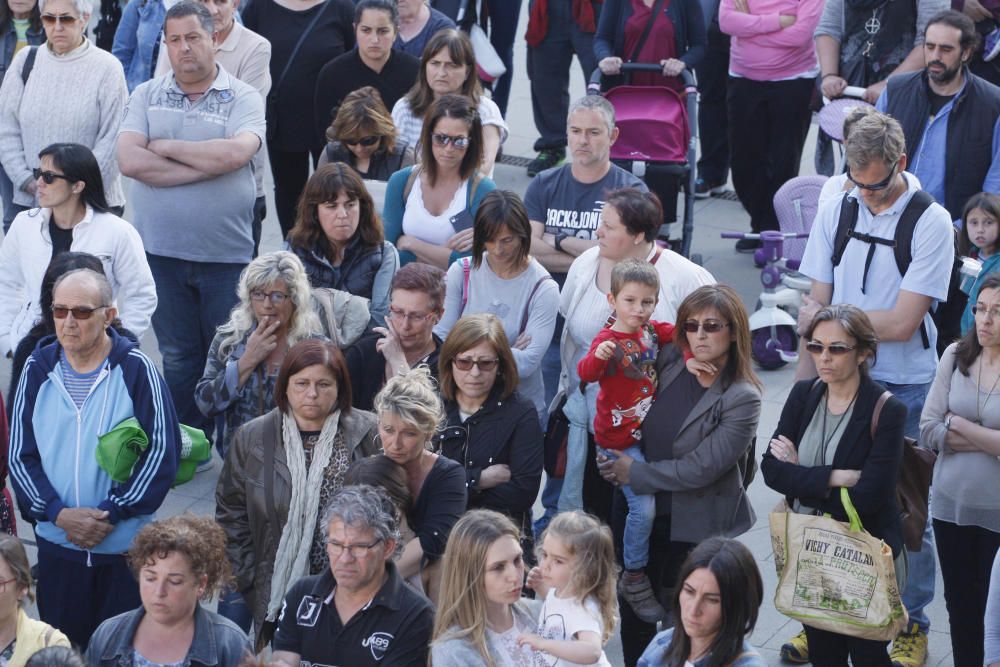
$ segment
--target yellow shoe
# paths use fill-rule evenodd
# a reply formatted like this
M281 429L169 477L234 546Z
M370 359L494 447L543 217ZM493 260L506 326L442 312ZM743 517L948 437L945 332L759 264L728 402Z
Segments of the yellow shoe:
M780 651L780 656L783 661L790 662L796 664L805 664L810 663L807 637L804 629L787 642L782 645Z
M928 635L920 630L916 623L912 623L910 627L896 638L892 645L890 657L893 667L922 667L926 661L928 650Z

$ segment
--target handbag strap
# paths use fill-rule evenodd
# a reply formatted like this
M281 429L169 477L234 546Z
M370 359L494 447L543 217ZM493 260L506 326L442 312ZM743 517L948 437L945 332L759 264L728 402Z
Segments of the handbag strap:
M870 431L872 440L875 440L876 433L880 414L884 405L892 395L891 391L885 390L880 396L875 405L872 416Z
M262 481L264 486L266 510L272 530L277 530L280 525L275 507L274 490L275 456L276 442L282 435L279 428L273 430L274 420L268 420L268 432L263 439L263 477ZM277 417L277 423L280 424L283 417L280 413Z
M272 88L271 93L276 94L281 85L305 40L311 33L321 17L333 0L324 0L323 4L299 38L292 51L276 83Z
M628 62L635 62L642 50L650 34L654 24L662 9L664 4L664 0L656 0L653 5L650 17L630 57Z
M523 309L518 336L520 336L525 330L530 314L530 308L533 298L540 287L544 283L548 280L554 280L548 274L538 279L530 293Z

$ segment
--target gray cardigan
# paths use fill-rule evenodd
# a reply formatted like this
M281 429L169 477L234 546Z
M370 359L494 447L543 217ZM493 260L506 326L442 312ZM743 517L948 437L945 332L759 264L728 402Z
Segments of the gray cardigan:
M431 655L429 663L432 667L486 667L487 664L476 648L463 637L448 638L454 633L460 630L457 626L448 629L443 638L434 640L431 646ZM537 624L542 601L523 598L514 604L512 609L516 624L534 628ZM497 647L491 645L487 639L487 644L491 653L496 653Z
M718 378L705 392L685 419L673 443L674 459L646 463L634 462L630 471L630 485L638 495L670 490L671 540L696 543L715 535L734 537L743 534L753 526L756 516L743 487L738 462L755 436L761 408L761 394L750 382L738 381L725 389ZM687 372L684 361L673 346L664 346L657 359L658 381L658 402L671 399L661 393L682 372Z

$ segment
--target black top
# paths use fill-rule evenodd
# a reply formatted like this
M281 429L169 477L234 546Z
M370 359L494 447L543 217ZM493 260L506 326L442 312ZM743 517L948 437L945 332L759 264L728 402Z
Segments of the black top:
M59 254L70 250L73 238L73 229L64 229L58 226L50 215L48 226L53 247L51 257L54 258Z
M312 114L317 76L324 65L354 46L353 20L354 6L352 0L328 0L305 11L294 11L281 6L272 0L252 0L242 12L244 26L268 39L272 48L270 67L273 86L268 97L274 99L273 107L269 105L268 126L277 123L274 144L284 151L301 151L318 149L322 144L314 134L313 124L308 121ZM300 48L283 81L279 80L299 38L320 10L322 15Z
M694 375L685 370L666 386L658 388L657 397L642 424L643 439L641 441L643 452L648 462L652 462L674 459L673 443L684 422L706 391L700 384ZM656 495L656 515L669 514L671 505L670 491L658 491Z
M375 396L385 384L385 359L376 349L376 344L381 337L377 334L370 334L359 339L344 352L352 387L352 407L372 411ZM435 349L418 363L428 366L432 377L437 381L438 373L438 358L442 340L435 335L433 337Z
M407 517L410 527L416 534L424 553L424 563L433 562L442 556L451 529L466 509L467 500L465 471L461 465L444 456L439 456L425 479L420 491Z
M376 72L363 63L357 48L335 58L323 66L316 81L314 117L318 141L326 143L325 132L336 114L336 109L348 94L364 86L371 86L378 90L387 109L391 111L396 101L405 95L415 83L419 69L419 60L411 55L393 49L381 72Z
M936 116L939 111L949 102L955 97L955 94L947 95L940 95L928 89L928 95L930 103L930 116Z
M273 650L294 652L300 655L302 665L349 665L353 667L425 667L435 612L430 602L406 584L399 576L392 561L386 563L387 580L371 602L343 624L331 598L336 583L330 570L298 581L286 596L272 645Z

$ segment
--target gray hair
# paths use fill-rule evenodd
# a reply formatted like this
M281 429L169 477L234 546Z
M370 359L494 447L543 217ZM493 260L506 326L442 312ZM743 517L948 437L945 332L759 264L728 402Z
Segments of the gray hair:
M323 514L322 524L325 538L329 539L330 524L335 520L341 521L344 525L357 529L371 529L377 539L384 541L396 540L396 551L394 556L399 554L403 547L399 525L399 510L383 488L362 484L344 487L332 497Z
M101 301L100 306L114 306L114 301L113 290L111 285L106 276L91 269L83 268L71 270L57 278L52 289L53 295L61 284L74 277L81 277L90 281L92 286L99 297Z
M395 376L388 381L374 399L375 412L380 418L383 413L393 413L405 422L414 426L428 437L439 430L445 418L444 407L428 367L422 365Z
M93 5L92 0L72 0L74 6L80 16L89 15L92 13ZM43 14L46 0L38 0L37 4L39 12Z
M189 0L184 0L167 10L164 20L163 28L165 33L167 22L172 19L178 19L190 16L196 16L202 28L211 36L214 34L215 30L212 16L202 3Z
M609 101L600 95L587 95L572 103L569 109L567 117L567 127L569 124L569 120L575 112L583 110L593 111L601 114L604 118L608 128L608 134L611 135L615 127L616 121L614 108Z
M219 327L218 333L224 336L219 348L220 357L224 358L240 343L257 322L252 306L250 295L252 291L263 288L277 281L281 281L286 285L294 307L288 327L288 347L314 334L323 333L320 322L312 307L312 296L309 281L304 266L296 255L287 251L276 251L261 255L249 263L241 274L237 292L240 301L231 312L229 321Z
M862 117L855 122L844 142L846 158L849 167L853 170L865 169L877 162L881 162L890 167L897 164L905 153L906 145L904 133L898 121L888 115L880 113L872 113Z

